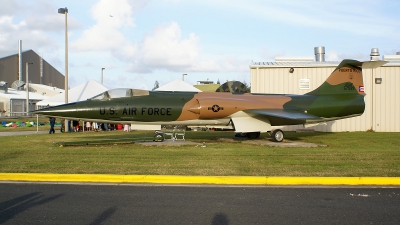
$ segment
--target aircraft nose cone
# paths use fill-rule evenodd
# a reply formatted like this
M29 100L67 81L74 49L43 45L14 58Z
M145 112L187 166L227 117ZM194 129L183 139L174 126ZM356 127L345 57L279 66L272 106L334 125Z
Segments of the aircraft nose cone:
M45 115L57 117L62 117L66 116L66 114L76 111L76 109L74 106L77 104L75 103L69 103L67 104L62 105L58 106L55 106L49 107L34 111L32 111L32 113L41 115Z

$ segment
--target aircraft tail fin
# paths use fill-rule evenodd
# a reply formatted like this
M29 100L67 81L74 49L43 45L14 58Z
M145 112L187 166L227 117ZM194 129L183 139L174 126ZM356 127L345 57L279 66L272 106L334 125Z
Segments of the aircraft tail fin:
M316 89L306 94L313 95L324 95L347 94L354 94L365 95L364 91L364 87L362 73L362 68L375 68L380 66L386 63L385 61L378 61L362 62L355 60L346 59L341 62L326 80L323 84Z

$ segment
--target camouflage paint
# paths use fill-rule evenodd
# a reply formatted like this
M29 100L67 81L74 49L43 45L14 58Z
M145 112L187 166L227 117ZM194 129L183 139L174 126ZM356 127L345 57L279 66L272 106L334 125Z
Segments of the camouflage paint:
M241 121L251 121L255 118L265 118L259 123L269 123L273 126L301 124L333 120L361 115L365 109L363 83L361 69L363 63L353 60L343 60L322 85L316 89L304 95L279 95L263 94L202 92L198 93L188 92L164 92L136 90L127 90L130 96L112 99L106 97L111 95L112 90L90 100L48 108L36 111L33 113L50 116L81 119L87 121L106 121L115 122L119 121L141 123L171 124L175 122L181 124L197 124L206 125L208 120L212 126L222 120L226 122L234 115L241 115ZM253 132L255 128L249 128L249 132ZM222 87L221 91L227 89Z

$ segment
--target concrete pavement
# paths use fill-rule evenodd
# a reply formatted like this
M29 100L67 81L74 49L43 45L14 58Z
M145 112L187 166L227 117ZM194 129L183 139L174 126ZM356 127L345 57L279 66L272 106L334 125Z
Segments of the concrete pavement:
M26 135L41 134L45 134L49 132L50 131L37 131L39 132L35 131L17 131L13 132L0 132L0 136L9 136Z

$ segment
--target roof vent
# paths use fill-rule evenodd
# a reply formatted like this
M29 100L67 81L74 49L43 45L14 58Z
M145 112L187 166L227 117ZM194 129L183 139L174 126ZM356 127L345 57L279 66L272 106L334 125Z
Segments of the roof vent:
M314 48L315 60L317 62L325 62L325 47L323 46L318 46L320 47L316 47Z
M17 80L12 83L12 88L16 90L20 90L18 91L22 90L22 88L25 84L25 82L21 80Z
M370 59L371 61L375 61L380 60L379 58L380 54L379 53L379 49L377 48L372 48L371 50Z

